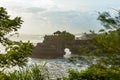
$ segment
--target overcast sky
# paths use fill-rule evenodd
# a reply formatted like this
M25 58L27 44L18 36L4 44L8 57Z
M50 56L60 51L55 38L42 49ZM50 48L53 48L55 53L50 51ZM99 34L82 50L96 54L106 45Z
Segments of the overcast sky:
M100 28L102 28L99 21L97 21L97 16L98 16L97 12L100 11L100 12L105 11L110 11L114 10L111 8L120 9L120 0L0 0L0 6L6 8L8 12L11 17L18 16L22 17L22 18L24 22L19 32L23 34L47 34L52 33L58 30L65 30L74 33L80 33L87 32L90 30L97 30Z

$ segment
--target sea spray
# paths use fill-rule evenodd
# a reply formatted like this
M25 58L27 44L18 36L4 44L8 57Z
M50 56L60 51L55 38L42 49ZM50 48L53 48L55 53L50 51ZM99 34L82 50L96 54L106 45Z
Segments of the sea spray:
M64 51L65 53L64 58L70 58L71 56L71 52L69 48L65 48Z

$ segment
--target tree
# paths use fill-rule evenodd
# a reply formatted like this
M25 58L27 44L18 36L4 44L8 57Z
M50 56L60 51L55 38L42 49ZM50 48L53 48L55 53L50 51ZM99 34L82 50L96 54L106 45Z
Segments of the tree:
M93 38L91 39L93 39L92 46L93 44L96 48L94 51L94 53L96 53L100 55L103 54L101 55L107 56L103 58L105 59L101 59L101 62L115 67L120 67L120 61L119 63L120 57L120 13L118 10L118 15L114 17L111 16L110 13L107 12L99 13L98 21L99 19L104 27L105 27L106 31L105 31L102 33L98 34L94 34Z
M86 51L88 53L95 53L95 55L92 57L93 59L93 60L97 60L97 62L84 71L79 71L81 72L74 70L70 70L69 73L68 77L62 78L64 79L58 79L61 80L74 80L72 79L81 80L111 80L109 79L114 80L120 79L119 74L120 76L120 12L118 12L118 16L113 17L107 12L102 12L104 13L99 13L98 21L99 20L100 20L102 24L105 28L106 29L107 29L106 31L101 29L101 30L99 31L103 33L96 33L93 31L91 31L91 34L85 34L85 35L87 38L92 40L91 42L90 40L90 45L94 46L95 48L94 50L88 51L83 47L81 47L83 51ZM98 58L93 58L93 57L95 57L97 52L98 56ZM92 55L88 56L91 57L91 56Z
M94 37L94 42L93 43L98 47L104 51L102 52L111 53L119 53L120 51L120 44L119 46L120 39L120 35L119 37L120 33L120 13L118 10L118 15L114 17L111 16L110 13L107 12L99 13L98 20L100 20L102 24L105 28L105 29L109 29L108 30L107 32L104 32L104 30L102 30L104 33L99 34Z
M1 7L0 8L0 43L2 43L2 45L7 46L7 45L12 44L10 40L7 38L5 36L12 32L15 32L20 28L23 21L22 22L21 17L16 17L12 19L10 17L7 12L5 8Z
M103 26L107 29L116 29L120 28L120 11L116 11L118 12L118 15L113 17L111 16L109 12L103 12L101 13L99 12L98 20L100 20Z
M15 41L11 41L10 39L5 36L8 35L12 32L12 33L18 31L19 27L20 28L23 21L22 22L21 17L16 17L12 19L10 17L7 12L5 8L1 7L0 8L0 43L4 46L6 47L6 51L5 53L7 54L0 54L0 68L3 67L7 67L14 66L16 65L21 66L25 64L26 61L27 63L27 57L29 57L32 52L33 46L33 44L28 41L29 42L24 42L20 41L20 42Z
M59 32L59 34L57 35L55 35L59 40L65 49L66 44L67 45L72 44L75 40L75 36L72 34L68 32L64 31L63 32Z

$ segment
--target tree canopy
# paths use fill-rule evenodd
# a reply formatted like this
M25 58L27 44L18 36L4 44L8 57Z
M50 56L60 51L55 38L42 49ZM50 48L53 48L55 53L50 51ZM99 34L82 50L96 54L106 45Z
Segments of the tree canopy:
M14 32L15 33L20 28L22 23L23 23L23 20L21 20L21 17L16 17L12 19L10 17L7 12L5 8L1 7L0 8L0 42L4 47L5 45L6 49L5 54L0 54L0 67L6 67L13 66L17 65L20 66L24 65L27 61L27 57L30 56L31 52L32 54L33 44L28 41L28 42L17 41L13 41L11 40L7 37L6 36L6 35L10 35L9 34Z
M103 26L107 29L116 29L120 28L120 11L116 11L119 13L117 15L113 17L109 12L103 12L101 13L99 12L98 20L100 20Z
M105 12L101 13L100 12L98 19L99 20L100 20L102 24L105 28L107 30L103 30L103 32L98 34L99 33L92 33L92 38L93 42L90 43L94 46L95 46L95 50L91 52L98 55L105 55L103 56L107 58L104 59L101 59L102 62L106 64L107 63L109 65L117 67L120 67L120 61L119 63L120 57L120 12L117 13L119 14L114 17L109 14L111 13Z
M20 28L23 21L22 19L21 21L21 17L16 17L12 19L10 17L7 12L5 8L1 7L0 8L0 43L5 46L13 43L7 38L6 39L6 35L7 35L12 32L15 32Z
M61 45L62 43L64 48L66 46L64 45L72 44L75 40L75 36L72 34L68 32L64 31L60 32L60 31L55 32L59 34L55 35L59 40L61 43Z

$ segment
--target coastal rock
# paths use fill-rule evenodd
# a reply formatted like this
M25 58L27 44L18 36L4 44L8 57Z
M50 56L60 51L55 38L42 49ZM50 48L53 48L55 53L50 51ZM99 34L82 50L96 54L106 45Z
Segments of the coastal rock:
M33 50L33 53L31 57L36 58L63 58L63 57L65 54L64 49L65 49L62 44L57 37L54 37L54 35L47 35L44 37L44 41L41 43L37 43L37 44ZM88 46L89 48L89 44L86 42L89 40L85 40L77 39L74 41L74 43L66 45L65 46L65 47L70 49L72 55L73 54L78 54L78 49L77 51L76 47L81 46Z

